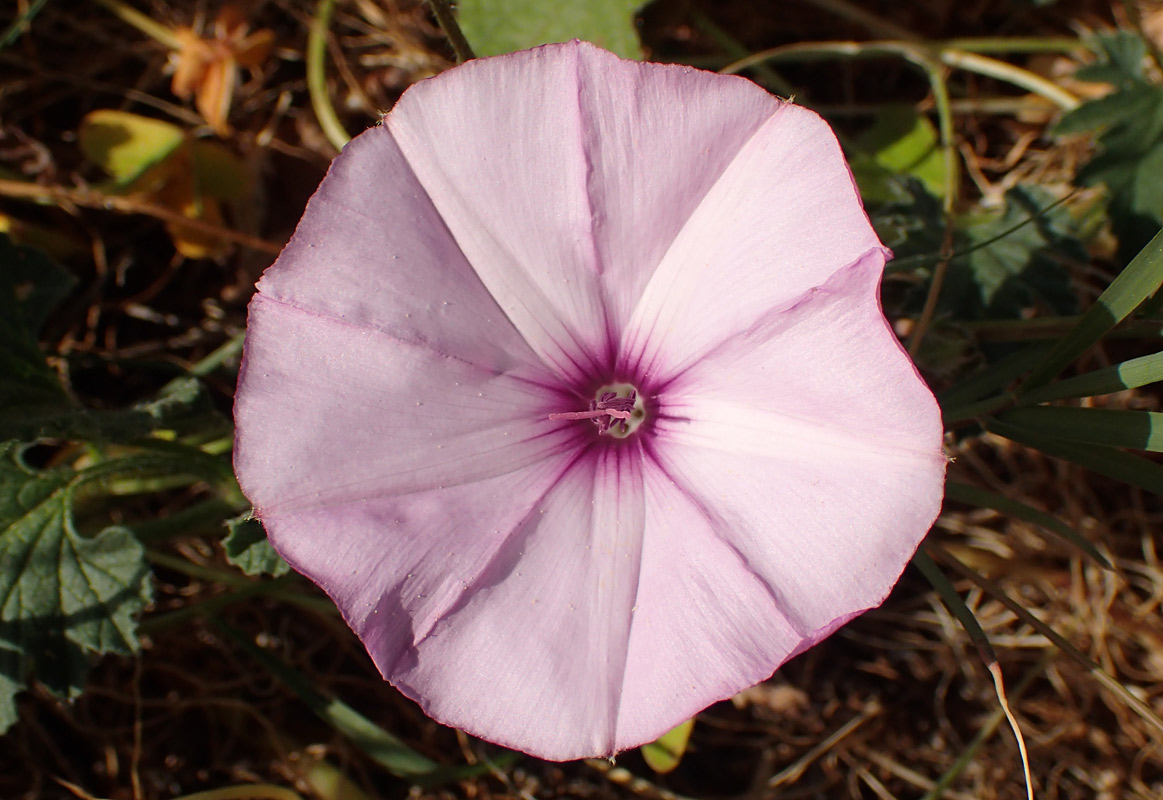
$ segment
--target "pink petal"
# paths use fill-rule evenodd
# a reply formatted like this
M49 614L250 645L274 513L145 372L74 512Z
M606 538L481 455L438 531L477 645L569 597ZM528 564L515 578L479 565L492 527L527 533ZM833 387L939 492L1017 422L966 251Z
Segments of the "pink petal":
M407 91L385 122L467 258L530 346L564 376L575 379L607 365L638 297L680 228L746 141L782 104L749 82L685 68L625 61L585 43L573 42L469 63Z
M494 579L497 559L513 557L505 542L527 527L530 510L538 506L571 462L564 459L550 460L478 481L395 496L371 497L361 502L263 512L261 521L286 561L327 590L386 678L393 681L397 674L416 667L415 645L429 636L437 622ZM512 644L515 652L520 650L520 641ZM417 696L423 702L429 699L421 692Z
M235 408L236 429L235 466L242 488L259 513L333 505L460 484L507 473L571 450L584 430L552 423L546 416L563 402L562 395L539 384L537 371L501 373L433 352L427 345L404 343L382 332L330 318L258 294L251 303L246 352Z
M882 249L863 211L858 194L836 139L827 124L812 112L784 103L741 149L678 234L642 296L623 338L623 366L662 379L701 359L712 348L746 328L767 311L826 281L833 273L853 263L870 251Z
M460 604L418 641L409 662L389 676L403 692L419 699L434 718L497 742L560 761L618 751L618 719L628 640L641 556L644 502L638 446L595 448L573 464L540 501L526 506L527 515Z
M707 362L693 366L666 389L654 454L661 468L703 509L713 528L769 587L779 609L801 638L797 651L817 642L854 614L881 603L939 511L943 494L944 458L941 449L942 428L938 408L881 316L874 294L882 262L875 250L862 262L766 318L715 350Z
M587 199L592 208L594 246L602 274L605 306L616 330L623 331L646 285L682 227L745 144L783 104L750 81L680 66L621 60L587 43L578 43L578 103L589 170Z
M386 333L402 342L426 345L434 350L497 371L538 361L477 276L414 176L388 131L377 127L352 140L336 160L311 201L293 237L274 267L266 272L257 286L262 295L327 317Z
M625 749L647 743L706 707L766 678L799 645L802 637L785 621L772 593L716 527L715 521L656 465L645 464L646 515L641 569L619 710L617 748Z

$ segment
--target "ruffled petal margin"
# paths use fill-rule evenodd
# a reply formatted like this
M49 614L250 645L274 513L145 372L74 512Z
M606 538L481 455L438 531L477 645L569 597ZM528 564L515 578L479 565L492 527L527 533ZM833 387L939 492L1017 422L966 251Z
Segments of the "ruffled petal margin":
M876 252L763 319L676 378L667 388L652 452L660 468L700 506L718 534L769 587L780 612L801 638L794 652L808 648L851 617L882 602L939 512L943 495L945 461L939 408L883 319L876 296L883 260Z

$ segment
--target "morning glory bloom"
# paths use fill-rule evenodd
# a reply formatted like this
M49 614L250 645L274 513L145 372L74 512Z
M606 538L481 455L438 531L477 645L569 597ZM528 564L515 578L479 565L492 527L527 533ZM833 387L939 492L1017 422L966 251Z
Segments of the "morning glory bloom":
M285 251L262 278L253 301L236 408L236 474L279 553L329 593L385 678L437 720L510 747L555 760L607 755L648 742L710 704L768 677L778 666L884 599L939 511L945 467L939 409L883 317L877 294L887 254L869 224L835 136L820 118L743 80L680 67L622 60L589 44L575 42L467 63L409 89L381 125L355 138L335 161Z

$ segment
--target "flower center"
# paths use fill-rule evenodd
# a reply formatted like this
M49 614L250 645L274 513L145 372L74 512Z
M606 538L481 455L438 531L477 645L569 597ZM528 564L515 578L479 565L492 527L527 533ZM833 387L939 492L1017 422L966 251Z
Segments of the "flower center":
M625 383L614 383L600 387L591 401L589 410L585 411L554 413L549 415L549 420L572 420L591 419L598 427L598 434L624 438L634 433L646 418L644 402L632 385Z

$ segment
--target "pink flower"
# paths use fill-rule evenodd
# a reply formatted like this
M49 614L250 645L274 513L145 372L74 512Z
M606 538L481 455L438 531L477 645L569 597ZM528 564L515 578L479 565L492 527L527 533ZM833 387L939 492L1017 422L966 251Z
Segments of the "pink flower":
M606 755L649 741L708 705L768 677L778 665L884 599L939 510L944 471L938 408L879 311L878 290L886 255L867 220L836 140L817 115L774 98L747 81L679 67L628 61L575 41L467 64L411 88L380 126L356 138L336 160L280 259L264 276L250 308L248 344L236 404L238 477L280 554L332 596L384 676L438 721L551 760Z

